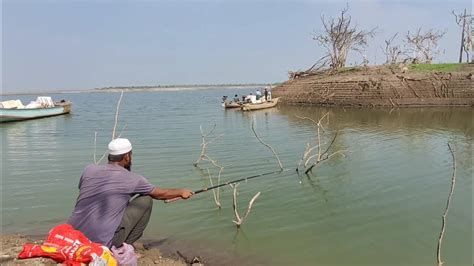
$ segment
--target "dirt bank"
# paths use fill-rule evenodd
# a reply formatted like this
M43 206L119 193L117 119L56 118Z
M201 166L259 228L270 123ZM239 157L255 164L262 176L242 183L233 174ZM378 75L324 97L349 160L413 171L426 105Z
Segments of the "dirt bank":
M391 107L436 106L474 106L474 90L472 85L474 69L474 64L462 64L454 71L422 71L405 66L396 65L390 66L348 68L335 73L322 72L290 80L274 88L272 92L274 97L280 97L282 103L344 106Z

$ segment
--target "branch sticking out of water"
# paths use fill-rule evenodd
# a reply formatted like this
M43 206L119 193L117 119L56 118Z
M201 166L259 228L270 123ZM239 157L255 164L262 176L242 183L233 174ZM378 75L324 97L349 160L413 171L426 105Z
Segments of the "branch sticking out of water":
M94 150L94 161L96 165L101 163L100 162L105 158L106 154L107 156L107 151L105 151L99 159L97 162L95 159L95 147ZM127 125L127 123L122 129L119 134L117 138L120 138L125 129L126 129ZM96 137L97 135L97 131L95 136ZM95 146L95 143L94 144Z
M123 96L123 92L125 92L122 90L117 104L115 117L115 121L114 126L112 132L112 140L115 139L116 127L117 127L119 112L120 107ZM97 130L94 134L94 162L96 165L100 163L105 157L107 155L107 151L105 151L99 159L100 160L97 160L96 155L96 150L97 134L98 136ZM119 134L117 138L119 138L122 134L125 129L126 129L127 125L127 123L122 129Z
M208 138L211 133L212 135L212 133L216 127L216 123L214 123L214 125L212 129L206 134L204 134L201 124L200 128L202 140L201 147L201 152L198 159L194 162L194 166L197 167L201 160L207 160L214 165L219 168L221 168L222 167L218 165L216 161L210 158L206 153L207 146L216 140L222 137L225 134L220 134L220 135L210 140L205 139Z
M442 226L438 241L437 252L437 262L438 266L440 266L444 263L442 260L441 253L441 249L442 243L444 236L446 223L446 219L449 209L451 201L455 186L456 176L456 162L455 155L452 148L450 144L448 142L448 147L451 153L453 161L453 172L451 180L451 188L448 197L445 210L442 216Z
M240 216L237 209L237 188L239 184L240 183L236 183L234 184L229 184L233 190L233 207L236 220L233 220L233 221L239 229L241 225L242 225L244 221L248 216L256 199L260 196L261 192L257 192L252 198L249 203L247 210L244 216L240 218Z
M115 134L118 121L119 111L120 105L122 100L123 94L124 91L122 89L121 94L119 100L117 104L116 112L115 117L115 122L112 133L112 140L116 139L115 138Z
M268 144L264 142L263 141L258 135L255 130L254 125L254 119L252 119L252 130L257 139L265 146L269 148L272 151L276 158L278 162L280 169L283 170L283 167L281 162L277 154L273 148Z
M302 163L305 169L306 167L305 174L307 174L316 166L323 161L327 160L334 156L339 154L345 156L344 154L345 150L339 150L330 154L328 153L331 147L334 143L338 135L338 131L337 131L329 144L323 152L322 149L321 138L326 132L322 124L323 119L327 117L329 123L329 117L327 112L317 121L311 118L307 117L303 117L296 115L298 118L312 121L316 128L316 135L317 143L312 147L308 142L305 151L296 168L297 173ZM317 154L312 154L312 153L317 147ZM307 167L311 162L311 166Z
M218 187L219 188L215 189L212 190L216 206L219 208L217 209L221 209L220 196L220 188ZM217 184L215 185L219 186L220 182L221 172L222 174L223 168L224 167L220 168L218 175ZM209 179L211 186L214 186L212 179L211 173L210 173L209 169L207 169L208 173Z
M97 135L97 131L95 131L94 134L94 151L93 156L94 164L97 164L96 155L96 149Z
M194 167L198 167L198 164L202 161L207 161L211 164L220 171L218 172L217 185L219 185L220 181L221 175L224 169L224 167L220 165L217 161L208 156L206 152L208 145L214 141L222 137L225 134L221 134L209 140L207 139L212 133L216 127L216 123L214 123L213 127L208 133L204 133L202 126L201 124L200 128L201 136L202 137L201 150L199 157L194 163ZM212 190L215 202L217 207L221 210L220 195L220 190L219 186L216 190ZM208 173L209 179L211 186L214 186L211 174L208 168Z

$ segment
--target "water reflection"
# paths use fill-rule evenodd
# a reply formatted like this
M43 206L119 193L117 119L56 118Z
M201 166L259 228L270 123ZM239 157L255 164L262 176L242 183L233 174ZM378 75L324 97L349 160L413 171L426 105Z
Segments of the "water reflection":
M3 124L0 129L3 136L3 151L6 156L6 161L15 162L15 168L24 169L28 166L33 150L36 154L34 155L47 159L53 159L55 158L54 154L57 153L59 148L57 138L58 134L57 129L57 125L59 117L55 117L51 118L26 121L15 123Z
M288 120L296 125L307 124L307 121L302 122L296 115L309 117L317 120L328 112L331 120L337 124L337 128L342 129L382 129L387 131L412 130L424 130L428 129L445 130L455 130L469 137L473 137L474 133L474 129L472 125L474 110L473 108L409 108L392 110L384 109L330 108L321 107L284 105L279 107L280 114L286 116Z

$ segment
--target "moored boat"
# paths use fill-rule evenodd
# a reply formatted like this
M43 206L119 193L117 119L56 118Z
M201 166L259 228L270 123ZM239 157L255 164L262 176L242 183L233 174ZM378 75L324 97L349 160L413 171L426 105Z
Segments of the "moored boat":
M273 99L265 102L259 103L247 103L242 105L241 108L244 111L248 111L257 110L275 107L277 105L279 98L275 98Z
M225 108L239 108L243 105L239 102L235 102L231 101L233 102L225 102L224 105Z
M10 122L41 118L66 114L70 113L72 104L70 101L52 102L52 100L46 104L42 103L38 103L37 99L37 106L29 107L31 103L25 107L18 100L19 106L8 108L6 108L7 102L3 102L2 106L0 109L0 122ZM50 100L50 97L42 97ZM40 97L37 98L40 99Z

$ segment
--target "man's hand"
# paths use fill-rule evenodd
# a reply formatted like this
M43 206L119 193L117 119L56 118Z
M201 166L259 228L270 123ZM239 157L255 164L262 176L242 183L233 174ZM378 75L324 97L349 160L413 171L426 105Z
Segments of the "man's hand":
M152 198L160 200L183 199L187 199L191 197L194 193L192 190L181 188L165 188L155 187L153 191L149 194Z
M187 199L191 197L194 193L192 190L186 189L181 189L180 197L183 199Z

